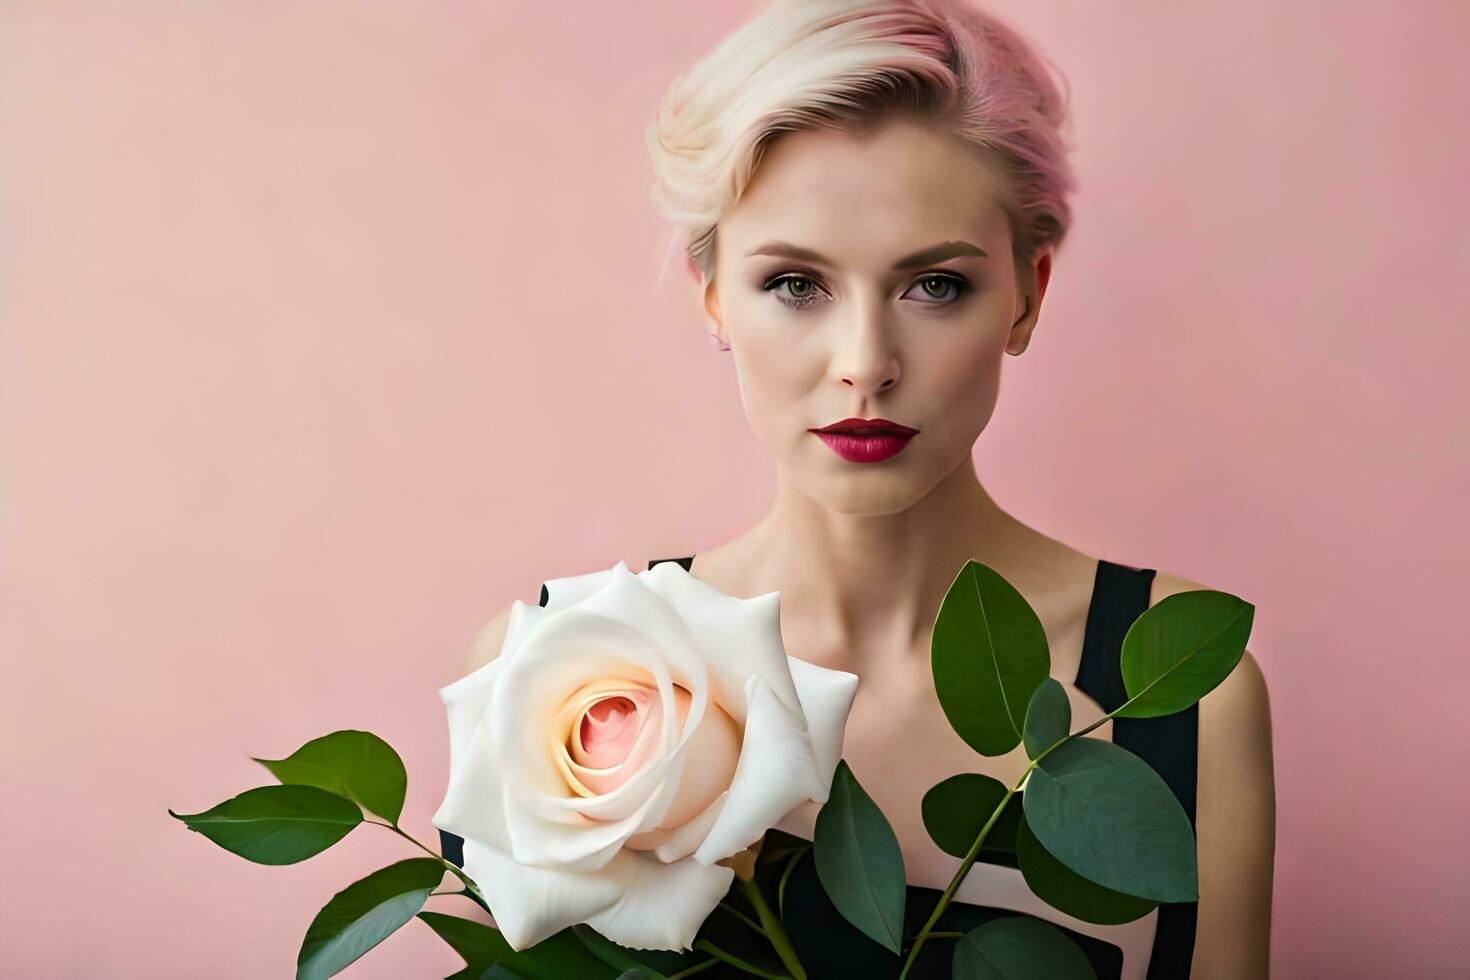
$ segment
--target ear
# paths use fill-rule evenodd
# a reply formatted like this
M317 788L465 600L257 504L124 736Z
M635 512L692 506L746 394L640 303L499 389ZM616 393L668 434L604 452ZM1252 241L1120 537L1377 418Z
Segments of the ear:
M1007 352L1016 355L1023 353L1029 344L1031 336L1038 322L1041 304L1047 288L1051 271L1052 249L1045 249L1037 255L1033 261L1018 270L1018 283L1022 296L1023 305L1022 312L1011 328L1005 348Z
M703 304L709 326L709 331L711 335L719 339L721 343L729 343L723 331L723 319L718 298L715 279L711 278L702 280L701 288L703 296Z

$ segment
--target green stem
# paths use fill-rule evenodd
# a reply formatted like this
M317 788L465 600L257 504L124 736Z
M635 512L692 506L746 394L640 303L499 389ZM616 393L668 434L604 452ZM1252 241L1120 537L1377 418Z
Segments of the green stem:
M1123 704L1088 726L1057 741L1037 755L1028 765L1012 787L1008 789L997 807L981 830L927 921L916 937L899 975L899 980L905 980L925 940L935 934L930 931L949 904L962 881L976 861L983 842L1013 795L1018 792L1029 774L1050 753L1067 742L1086 735L1114 717L1135 700L1131 698Z
M700 938L695 940L693 948L708 953L715 958L747 973L770 980L791 980L783 975L766 972L746 962L716 946L708 940Z
M465 887L465 891L471 895L483 906L488 908L485 898L475 883L457 866L432 850L394 824L372 820L364 820L364 822L389 829L408 841L442 864L446 869L457 877Z
M751 919L738 909L726 902L720 902L718 908L722 909L737 918L753 930L763 936L767 935L765 929L758 923Z
M922 946L936 923L950 902L962 881L977 859L983 843L1009 801L1034 766L1033 760L1013 786L1009 788L978 834L962 861L958 870L949 883L928 919L922 927L908 953L898 979L905 980Z
M721 961L716 958L712 958L707 960L679 972L669 975L668 980L680 980L687 977L692 976L716 965Z
M799 850L790 858L779 880L777 892L778 900L778 916L784 916L784 896L787 884L798 861L810 851L810 846Z
M807 980L806 974L778 918L771 910L753 879L741 877L740 881L742 889L754 907L761 923L762 929L770 941L781 961L791 973L795 980Z

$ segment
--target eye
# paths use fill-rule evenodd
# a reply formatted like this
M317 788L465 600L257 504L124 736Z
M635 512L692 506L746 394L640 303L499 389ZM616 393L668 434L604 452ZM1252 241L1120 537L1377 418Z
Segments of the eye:
M793 309L802 309L817 303L821 294L820 288L812 277L801 273L788 273L770 279L762 288L775 294L778 301Z
M971 287L969 281L961 276L949 274L928 274L915 281L915 287L920 287L927 298L920 301L927 305L942 306L951 305L959 300ZM912 288L905 295L912 291Z

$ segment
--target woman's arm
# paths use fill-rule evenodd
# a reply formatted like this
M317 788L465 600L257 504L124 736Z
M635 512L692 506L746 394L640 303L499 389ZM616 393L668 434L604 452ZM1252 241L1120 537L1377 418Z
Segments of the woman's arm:
M1268 976L1275 826L1275 801L1269 701L1265 679L1254 657L1247 650L1240 663L1223 683L1200 701L1196 830L1198 843L1199 905L1191 976L1208 980L1215 978L1256 980ZM1156 576L1151 603L1177 592L1207 588L1194 582L1161 572Z
M1275 825L1275 800L1269 705L1265 679L1249 650L1230 676L1200 702L1197 819L1199 889L1198 924L1191 976L1202 978L1260 978L1268 976Z

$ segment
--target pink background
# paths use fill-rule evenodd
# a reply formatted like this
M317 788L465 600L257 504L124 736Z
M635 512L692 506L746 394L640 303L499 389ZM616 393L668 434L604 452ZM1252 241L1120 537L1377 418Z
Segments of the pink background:
M770 461L745 427L729 358L707 346L680 264L654 288L668 233L648 204L642 129L668 79L745 15L737 3L16 3L0 6L0 648L0 749L6 829L0 837L0 967L23 977L289 976L305 924L335 889L405 850L375 827L294 868L263 868L226 854L169 819L269 780L246 755L279 755L334 727L374 729L401 750L411 773L407 826L425 835L445 777L446 735L436 688L459 673L473 630L512 598L535 602L540 579L711 547L762 515L771 495ZM1462 2L1028 2L1002 5L1065 70L1075 96L1081 196L1034 344L1008 371L998 416L977 451L990 490L1020 517L1097 555L1175 571L1258 604L1253 643L1273 692L1280 803L1274 957L1277 976L1450 976L1469 963L1465 701L1470 429L1466 69L1470 8ZM356 977L444 976L459 961L416 923L349 970Z

